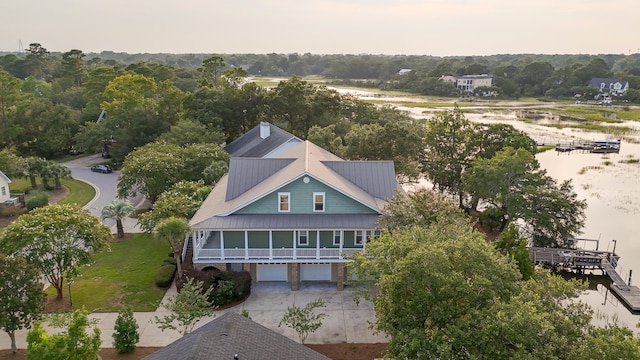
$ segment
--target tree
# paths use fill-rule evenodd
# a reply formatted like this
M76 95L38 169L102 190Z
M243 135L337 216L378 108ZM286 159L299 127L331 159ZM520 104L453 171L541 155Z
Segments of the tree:
M66 330L60 334L48 335L42 327L40 323L36 322L33 329L28 332L27 337L28 346L27 349L27 358L34 359L67 360L96 360L100 359L98 352L101 344L100 335L100 330L94 326L92 330L92 334L87 333L87 327L89 326L88 313L85 309L73 311L73 317Z
M196 69L202 74L201 87L212 87L217 88L219 79L222 72L221 72L220 68L225 67L224 58L215 55L210 57L203 60L202 67Z
M39 272L34 267L30 265L22 257L7 257L0 254L0 297L2 300L0 303L0 328L7 332L11 340L11 351L16 355L15 331L22 329L29 328L33 321L37 320L44 309L44 305L46 296L42 289Z
M160 142L148 144L133 151L126 157L122 167L118 190L120 197L132 195L138 190L147 197L154 204L159 195L180 181L196 181L204 179L207 167L220 162L228 165L229 155L217 145L211 144L194 144L183 148L176 145ZM216 180L223 174L218 174Z
M160 330L170 329L178 331L182 335L186 335L190 333L195 325L201 318L212 315L214 309L212 304L209 299L214 288L212 287L204 291L202 282L189 277L178 294L171 297L166 304L162 305L171 313L160 318L156 315L153 320L160 325Z
M294 330L298 333L300 343L303 345L308 335L314 332L322 326L322 320L328 315L324 313L315 313L314 309L326 306L325 305L324 300L319 298L302 307L299 307L295 305L289 306L278 326L284 324Z
M124 238L123 219L125 218L135 210L134 206L128 200L122 199L115 199L110 203L102 208L101 213L101 217L103 220L109 218L116 220L117 234L118 238Z
M448 199L442 195L433 191L423 188L405 195L400 195L395 198L389 200L388 204L383 208L383 212L378 224L385 231L393 232L397 230L426 227L438 222L458 222L461 224L467 223L464 212Z
M465 118L460 109L457 107L453 110L440 113L427 124L426 133L424 138L426 149L422 163L425 174L439 191L449 193L458 197L460 207L463 207L463 189L462 176L473 158L472 144L473 128L470 122Z
M63 75L69 82L69 86L75 86L80 87L85 79L87 78L88 74L86 69L86 65L82 59L86 56L81 50L73 49L69 51L62 54L62 59L61 64Z
M530 258L528 247L528 241L524 238L520 236L517 227L513 224L511 224L506 231L502 232L494 243L495 248L503 254L511 257L515 261L524 280L528 280L535 276L535 267Z
M172 125L170 131L163 134L158 138L159 141L163 141L180 146L186 146L199 143L210 144L220 144L224 143L224 136L222 133L215 131L211 131L204 125L193 120L180 120L174 125Z
M133 315L133 312L130 307L125 307L119 311L114 328L113 338L114 340L113 344L115 349L120 353L128 353L134 351L139 340L139 334L138 329L139 327Z
M88 211L69 205L54 204L36 209L27 214L21 216L7 227L0 237L0 253L23 256L27 261L38 269L49 283L56 289L58 301L63 298L64 277L69 274L74 275L79 267L91 263L93 252L108 246L108 242L111 237L109 228L101 224L99 219L91 215Z
M170 244L172 252L176 261L178 274L178 278L181 279L183 275L181 260L182 260L181 255L186 235L190 232L190 228L186 220L182 218L170 217L163 220L156 226L155 231L156 237L162 240L166 240Z
M21 80L13 76L0 67L0 129L3 132L8 130L10 115L14 112L13 107L17 104L20 97L20 88ZM1 138L0 140L7 140Z
M141 214L138 219L138 223L141 229L150 234L162 220L173 216L180 218L190 219L195 213L211 191L211 187L206 185L202 181L194 182L182 181L172 186L169 190L162 193L154 204L152 211Z

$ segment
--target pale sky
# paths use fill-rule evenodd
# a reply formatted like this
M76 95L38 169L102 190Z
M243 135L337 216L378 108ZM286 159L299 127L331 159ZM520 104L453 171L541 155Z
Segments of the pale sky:
M640 0L343 0L101 0L0 0L0 51L17 51L20 40L26 49L30 43L39 43L48 50L63 52L78 48L86 53L106 50L131 53L235 53L394 54L448 56L535 53L540 54L627 54L640 52Z

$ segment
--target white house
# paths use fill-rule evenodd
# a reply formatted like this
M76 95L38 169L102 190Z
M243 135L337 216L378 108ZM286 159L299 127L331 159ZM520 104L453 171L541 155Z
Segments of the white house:
M592 78L588 86L590 87L599 89L600 92L608 95L619 96L625 95L629 87L628 82L619 79L605 78Z
M493 77L491 75L483 74L481 75L463 75L457 79L457 88L463 91L468 92L474 92L474 89L481 87L492 87L492 81Z
M10 200L10 196L9 185L11 181L1 170L0 173L0 203L2 203L6 202Z

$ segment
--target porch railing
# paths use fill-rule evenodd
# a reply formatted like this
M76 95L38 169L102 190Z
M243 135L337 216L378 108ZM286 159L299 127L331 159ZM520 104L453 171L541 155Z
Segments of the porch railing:
M242 248L226 249L211 249L209 248L201 249L194 248L194 260L278 260L313 259L317 260L328 259L342 259L346 256L362 250L361 248L343 248L341 252L339 248L322 248L318 249L312 248L299 248L295 249L291 248L275 248L270 250L269 248L256 248L246 249Z

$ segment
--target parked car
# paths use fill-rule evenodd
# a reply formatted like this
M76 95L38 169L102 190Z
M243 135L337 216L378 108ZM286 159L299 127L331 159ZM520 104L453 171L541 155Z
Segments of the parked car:
M98 165L91 167L91 171L94 172L106 173L110 173L112 172L112 168L110 166L106 165Z

